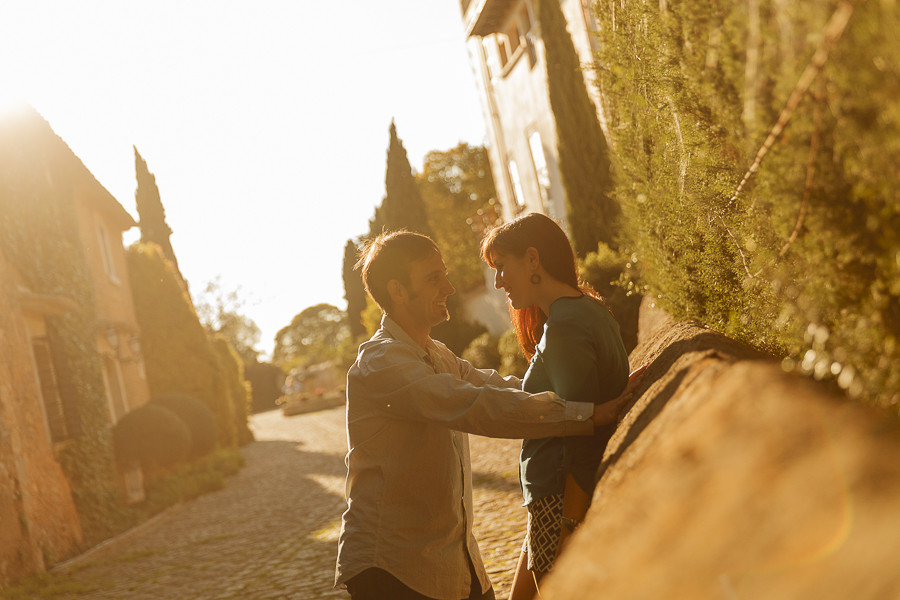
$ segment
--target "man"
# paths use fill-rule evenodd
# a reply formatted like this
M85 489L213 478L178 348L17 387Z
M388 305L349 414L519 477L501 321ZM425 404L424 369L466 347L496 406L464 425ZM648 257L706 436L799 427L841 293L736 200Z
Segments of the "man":
M346 585L353 600L494 599L493 591L472 532L473 515L468 432L485 436L523 439L565 435L590 435L595 426L613 422L628 396L604 404L568 403L549 392L531 395L522 391L520 380L475 368L429 337L432 327L448 319L446 300L454 292L439 250L429 237L405 231L381 235L369 244L359 262L366 290L384 313L379 331L361 347L347 378L347 426L348 442L346 495L348 507L343 516L336 571L336 586Z

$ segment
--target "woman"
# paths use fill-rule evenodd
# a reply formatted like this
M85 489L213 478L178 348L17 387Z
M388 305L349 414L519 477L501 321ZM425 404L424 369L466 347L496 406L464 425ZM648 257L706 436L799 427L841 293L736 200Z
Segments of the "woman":
M523 389L530 392L552 391L566 400L601 403L616 399L624 390L629 379L628 358L615 319L596 292L579 284L573 250L563 230L551 218L533 212L489 231L482 244L482 257L495 271L495 287L506 291L513 325L524 353L530 364L523 380ZM541 579L551 568L565 539L583 518L590 503L595 474L607 443L615 428L615 423L596 429L594 436L527 440L523 442L520 461L520 479L528 517L526 536L513 582L510 600L534 597Z

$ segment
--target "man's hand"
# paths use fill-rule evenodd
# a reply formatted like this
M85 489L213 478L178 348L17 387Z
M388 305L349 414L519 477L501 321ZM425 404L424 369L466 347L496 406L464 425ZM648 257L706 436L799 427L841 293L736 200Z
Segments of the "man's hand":
M599 404L595 405L592 417L592 421L595 427L598 427L617 422L619 414L626 404L633 398L635 391L642 381L649 363L644 363L629 375L629 379L628 383L620 396L612 400Z

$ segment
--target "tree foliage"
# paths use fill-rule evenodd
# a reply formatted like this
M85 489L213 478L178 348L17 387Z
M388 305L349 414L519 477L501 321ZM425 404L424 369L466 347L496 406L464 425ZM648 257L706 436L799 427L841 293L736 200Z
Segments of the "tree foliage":
M624 209L629 265L642 267L644 285L675 316L688 317L786 357L785 366L835 382L854 396L885 404L900 404L900 177L900 46L900 9L894 2L732 3L697 0L679 3L595 4L599 28L599 80L613 148L617 196Z
M424 204L403 144L397 134L396 126L392 120L389 130L390 134L385 181L386 193L370 224L369 236L374 237L384 230L395 231L403 229L431 236L432 234Z
M428 214L432 216L430 222L435 241L441 249L451 280L460 293L476 289L484 285L484 276L480 252L480 241L488 229L499 224L499 216L495 208L495 189L485 147L462 143L448 151L431 151L426 155L422 173L416 177Z
M345 346L353 343L346 313L331 305L323 303L304 309L293 318L290 324L278 331L272 361L286 372L295 367L305 367L329 360L339 360Z
M559 168L566 195L566 216L571 238L576 254L581 257L596 250L600 242L616 250L620 209L611 194L613 187L609 151L598 120L596 108L588 95L581 69L559 0L537 0L537 12L546 54L548 88L550 101L557 129Z
M342 276L345 293L344 297L347 303L347 318L351 336L355 339L366 334L366 329L362 321L362 314L366 307L366 293L360 272L354 268L359 256L359 243L351 239L347 241L345 246L342 267Z
M478 257L477 245L473 244L469 229L482 231L495 222L482 206L490 206L493 184L483 151L464 144L448 152L433 152L429 154L428 172L419 177L414 174L392 121L386 173L386 195L370 223L369 238L384 231L409 230L427 235L437 242L450 269L459 268L461 278L451 275L464 290L474 287L480 277L475 274ZM461 353L470 341L485 331L484 327L464 319L459 295L448 298L449 321L432 329L432 336L443 342L454 352ZM362 310L362 320L367 329L375 322L370 307ZM427 196L435 212L433 221L429 223L428 210L422 196ZM465 248L456 247L460 242ZM471 204L466 207L466 198Z
M172 263L175 273L184 283L170 240L172 232L165 219L165 212L161 200L155 177L149 170L146 162L139 153L136 147L134 147L137 186L135 194L136 206L139 216L139 225L141 232L141 243L156 243L162 250L163 256Z
M237 353L245 365L257 361L260 352L255 349L261 338L261 331L254 321L242 313L244 305L240 289L225 291L218 276L215 280L208 282L202 294L194 300L198 316L210 335L222 335Z

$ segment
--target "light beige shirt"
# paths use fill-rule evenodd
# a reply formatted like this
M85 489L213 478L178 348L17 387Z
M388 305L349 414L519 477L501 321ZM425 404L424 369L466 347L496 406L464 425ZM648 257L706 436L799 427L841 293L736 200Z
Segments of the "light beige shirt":
M377 334L360 346L358 357L347 376L347 427L348 441L346 493L348 507L343 516L336 568L336 587L370 567L386 570L416 592L438 599L457 600L469 596L470 578L467 556L471 557L483 591L490 585L472 529L473 516L471 470L467 432L492 437L521 438L592 434L593 403L567 403L549 391L534 395L521 391L521 381L513 377L503 378L493 370L479 370L457 357L441 343L428 338L426 352L386 315Z

